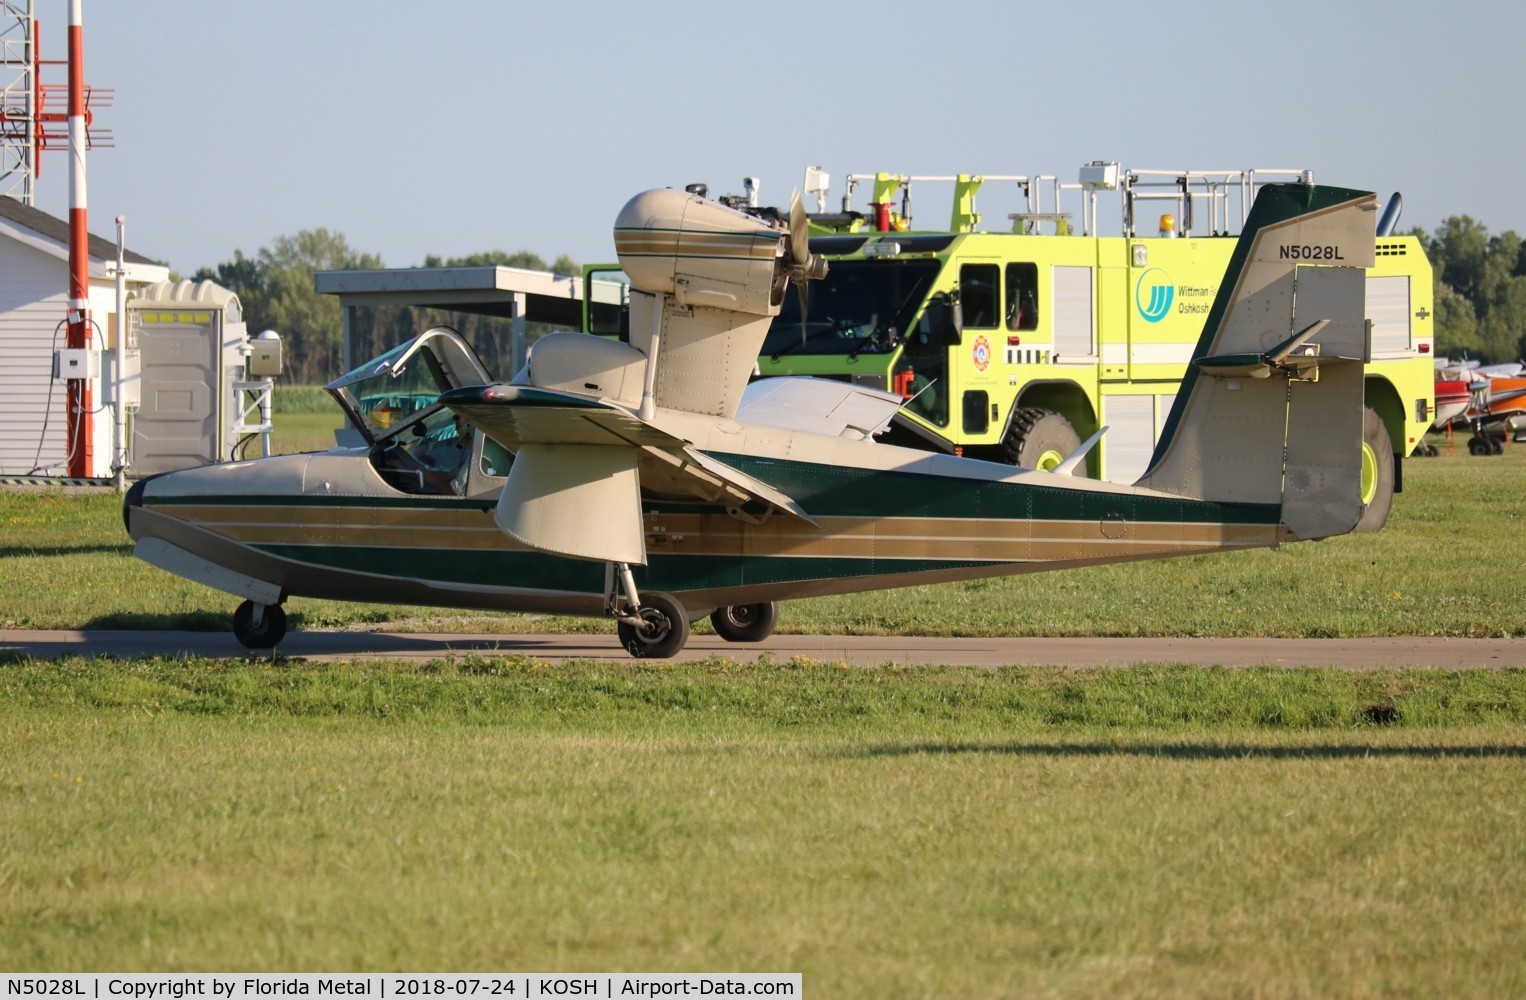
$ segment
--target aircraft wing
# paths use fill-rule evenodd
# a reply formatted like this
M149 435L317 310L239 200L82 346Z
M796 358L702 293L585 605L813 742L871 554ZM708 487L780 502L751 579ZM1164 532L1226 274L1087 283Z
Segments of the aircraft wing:
M611 403L576 394L513 384L454 390L441 396L440 401L517 456L494 518L507 533L526 544L565 555L614 562L645 563L640 498L694 500L724 504L734 516L757 523L777 510L814 524L809 515L785 493L693 448L688 442Z

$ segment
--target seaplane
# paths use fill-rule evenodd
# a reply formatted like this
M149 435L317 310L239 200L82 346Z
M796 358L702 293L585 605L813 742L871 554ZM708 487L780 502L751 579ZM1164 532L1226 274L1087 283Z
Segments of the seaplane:
M363 440L353 446L178 471L137 481L124 500L124 519L140 559L243 600L233 615L234 636L250 649L274 648L288 631L284 602L298 596L605 617L634 657L673 657L705 615L725 640L761 643L776 629L779 601L1137 560L1267 547L1347 533L1360 518L1363 365L1370 351L1362 269L1372 264L1377 201L1373 193L1311 184L1271 184L1260 190L1146 473L1130 486L1070 475L1093 441L1049 472L894 446L875 440L905 399L877 389L818 379L751 380L762 341L792 286L804 298L829 264L810 249L806 215L797 197L787 215L746 212L673 188L643 192L624 205L613 228L617 255L632 283L628 339L555 332L538 340L510 382L493 381L460 336L435 328L329 384ZM912 337L958 343L958 290L943 287ZM438 466L441 451L463 457L453 475Z

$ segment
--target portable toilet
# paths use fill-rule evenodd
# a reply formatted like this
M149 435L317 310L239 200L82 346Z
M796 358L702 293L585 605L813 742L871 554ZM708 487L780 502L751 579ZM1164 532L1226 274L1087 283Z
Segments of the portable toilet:
M247 333L237 295L211 281L182 281L151 284L127 300L128 348L138 353L139 407L132 420L131 465L133 476L143 476L230 460L237 441L234 429L240 418L240 400L235 385L243 379L247 355Z

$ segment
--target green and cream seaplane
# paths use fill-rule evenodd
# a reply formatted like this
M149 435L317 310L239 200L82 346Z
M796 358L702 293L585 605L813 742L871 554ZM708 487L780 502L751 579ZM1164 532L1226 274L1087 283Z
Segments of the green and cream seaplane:
M235 636L251 649L275 646L287 631L283 602L296 596L609 617L632 655L665 658L683 648L691 622L708 615L723 638L748 643L771 635L781 600L1281 544L1347 533L1359 520L1363 373L1369 342L1362 269L1372 263L1377 202L1369 192L1297 184L1265 186L1252 210L1146 474L1128 487L1069 475L1082 453L1051 473L893 446L874 440L904 399L875 389L817 379L750 380L762 340L792 283L801 290L827 266L809 247L798 199L788 221L738 210L677 190L650 190L629 201L615 223L616 252L633 284L628 342L566 332L543 337L510 383L493 382L461 337L434 329L329 385L364 440L350 447L200 468L143 479L127 495L124 514L139 558L243 599L234 617ZM922 325L904 336L958 340L957 290L934 288ZM465 461L455 470L439 468L442 451Z

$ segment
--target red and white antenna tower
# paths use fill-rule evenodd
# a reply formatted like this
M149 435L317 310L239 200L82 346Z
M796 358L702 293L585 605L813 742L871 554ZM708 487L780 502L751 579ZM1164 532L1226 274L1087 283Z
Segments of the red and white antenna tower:
M35 207L36 181L41 172L40 151L68 148L67 84L45 82L46 70L66 65L66 60L41 59L40 30L34 15L34 0L0 0L0 196L9 196ZM111 106L113 90L85 86L83 96L86 147L109 147L113 144L110 131L93 125L94 109Z
M83 77L82 0L69 0L67 117L70 166L69 203L69 283L67 344L72 350L90 347L91 323L89 304L89 268L86 166L87 132ZM88 422L93 411L91 381L87 378L69 380L68 386L68 476L80 478L88 477L94 463L93 437Z
M84 85L81 0L68 0L67 60L44 60L40 57L39 26L35 18L33 0L0 0L0 147L0 196L11 196L33 207L41 164L38 153L50 149L68 149L70 161L69 228L69 274L67 308L67 346L72 349L89 348L92 329L89 307L89 264L85 158L88 148L111 145L110 133L93 127L93 108L109 104L113 93ZM89 476L94 463L94 443L91 431L92 387L89 378L68 380L67 403L67 475L80 478ZM64 88L42 81L44 67L67 66L67 82Z

